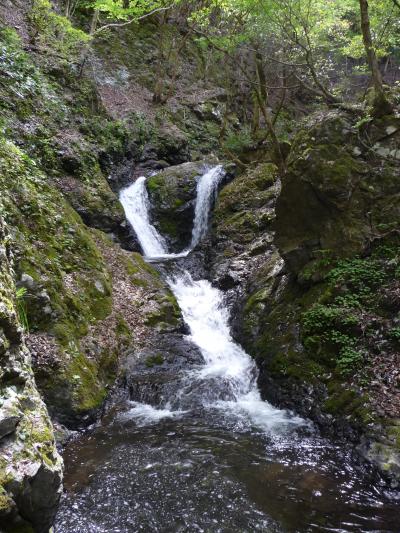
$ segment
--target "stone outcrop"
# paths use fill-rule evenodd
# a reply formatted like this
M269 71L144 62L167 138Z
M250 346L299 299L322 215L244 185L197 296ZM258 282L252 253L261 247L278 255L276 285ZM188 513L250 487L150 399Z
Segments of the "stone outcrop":
M0 217L0 352L1 362L0 385L0 530L5 531L36 531L40 533L47 532L53 521L61 492L62 474L62 462L55 445L53 430L46 408L38 392L32 371L30 354L25 344L17 310L16 288L14 282L13 262L10 237Z
M190 244L193 224L197 182L199 177L212 165L212 161L201 161L197 162L189 162L168 168L149 178L146 183L151 203L151 211L152 221L159 231L167 240L175 252L180 251Z
M400 196L398 188L400 152L400 119L393 117L377 120L366 126L357 126L351 117L339 112L331 112L324 116L310 119L308 126L296 136L288 163L289 169L283 181L282 191L277 202L277 233L276 242L289 268L297 274L308 264L310 265L322 249L336 257L344 257L365 253L373 242L390 232L397 232L397 222L400 218Z

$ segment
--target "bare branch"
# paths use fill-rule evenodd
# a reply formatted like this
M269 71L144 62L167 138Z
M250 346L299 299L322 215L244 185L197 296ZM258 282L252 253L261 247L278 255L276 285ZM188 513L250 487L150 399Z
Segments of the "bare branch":
M141 16L122 23L110 23L103 26L99 28L93 32L93 35L96 35L101 32L107 29L112 28L118 28L126 26L135 22L138 22L158 12L162 12L171 9L173 6L173 4L170 5L165 7L157 8L144 15Z

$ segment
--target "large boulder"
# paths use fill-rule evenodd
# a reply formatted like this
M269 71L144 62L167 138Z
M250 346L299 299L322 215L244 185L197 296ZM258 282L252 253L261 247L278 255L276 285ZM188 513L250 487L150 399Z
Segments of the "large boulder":
M216 162L204 161L190 162L168 168L153 176L147 180L147 188L151 203L151 212L152 222L166 239L172 250L178 252L190 244L193 225L197 183L199 178Z
M280 189L276 166L272 164L263 164L254 169L250 170L234 179L222 189L217 199L213 215L211 238L212 244L210 251L212 258L212 277L222 289L230 289L245 290L249 277L249 272L258 268L266 262L271 250L273 235L274 208L276 199Z
M307 125L296 137L288 164L289 170L282 181L282 190L277 203L276 242L289 268L298 276L306 266L315 260L322 249L334 257L343 257L362 253L381 235L397 231L400 218L399 166L400 156L400 118L390 117L373 122L363 129L349 116L340 112L331 112L321 117L313 117Z

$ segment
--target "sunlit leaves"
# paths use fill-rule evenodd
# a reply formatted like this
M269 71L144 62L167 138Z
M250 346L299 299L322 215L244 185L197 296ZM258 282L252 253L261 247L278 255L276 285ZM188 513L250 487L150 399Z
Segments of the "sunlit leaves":
M94 0L90 2L93 9L97 10L108 19L115 20L127 20L139 18L146 14L159 8L165 7L169 5L177 4L176 0L169 2L161 0Z

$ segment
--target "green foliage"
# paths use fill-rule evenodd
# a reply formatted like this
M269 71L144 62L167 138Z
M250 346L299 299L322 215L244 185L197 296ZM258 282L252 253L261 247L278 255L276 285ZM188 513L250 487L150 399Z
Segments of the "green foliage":
M389 333L389 336L394 340L399 342L400 340L400 327L393 327Z
M25 332L29 334L29 324L27 314L27 306L25 298L26 297L27 289L24 287L19 287L16 292L16 304L18 317L21 324Z
M90 4L94 9L105 15L110 19L127 20L133 18L137 18L152 10L162 6L162 3L154 0L142 0L139 2L125 2L122 0L96 0Z
M83 46L91 40L90 36L81 30L74 27L69 19L55 12L50 0L34 0L29 15L32 25L35 29L35 33L32 36L36 43L48 53L54 54L60 56L69 62L73 62L83 49Z
M143 0L132 2L134 1L116 0L89 0L88 5L94 10L95 14L100 14L113 24L117 21L135 22L145 17L151 13L168 9L175 5L179 4L180 0L173 0L167 3L162 0ZM94 26L92 30L94 34L107 28L108 24L106 24L97 28Z
M388 275L385 271L382 261L372 258L356 258L340 261L334 269L332 269L328 276L328 280L334 285L344 285L352 292L357 294L361 298L367 298L372 295L374 289L378 287L386 280Z
M338 367L342 375L348 375L360 368L364 360L363 354L351 346L343 346L340 350L338 359L337 360Z
M131 116L132 127L135 132L135 136L141 147L155 134L154 126L147 120L145 115L141 113L137 113L133 112Z
M354 128L359 129L363 126L370 123L373 119L370 115L367 115L363 117L355 123Z
M126 123L120 120L111 120L101 116L92 115L87 117L84 123L80 128L81 133L85 134L99 147L111 155L124 153L123 152L129 139L132 134Z
M398 267L399 259L398 247L395 243L387 242L379 245L369 257L362 258L358 257L338 261L324 278L325 289L318 301L303 313L301 321L302 341L310 356L328 362L334 362L337 370L344 377L361 369L364 364L368 364L369 338L373 339L380 329L375 317L382 312L379 291L384 287L390 293L395 273ZM400 341L400 327L394 327L386 333L386 342L390 340L396 342Z
M244 126L240 131L236 132L230 132L224 141L224 146L230 151L236 154L242 153L251 148L254 144L251 133L250 128Z
M273 84L279 69L276 64L290 64L290 71L307 83L316 98L340 98L341 91L345 90L350 69L354 73L367 71L368 65L362 35L360 19L360 6L358 0L325 1L320 0L214 0L201 7L191 15L191 22L200 28L199 47L205 48L211 44L227 56L233 57L232 65L235 65L235 53L247 48L249 55L259 50L266 63L264 69L268 84L269 76ZM398 22L398 11L392 0L370 0L369 5L369 17L374 48L378 59L397 53L400 30ZM254 74L254 69L248 69L247 75L253 88L260 82ZM334 80L341 77L345 80L343 85ZM244 68L239 67L242 74Z
M328 249L324 250L323 249L319 250L315 250L314 253L315 259L306 266L303 270L301 274L301 278L305 281L311 280L316 276L322 276L327 270L331 266L332 260L332 251Z
M28 56L22 49L22 44L20 39L15 30L7 28L0 30L0 61L1 65L0 104L0 108L6 109L9 108L18 110L23 108L23 102L30 97L39 97L41 92L41 78L34 66L30 61Z
M357 318L345 308L337 306L329 306L321 304L316 304L308 311L303 315L302 322L303 331L305 335L310 335L316 332L323 333L330 327L343 326L351 326L357 324Z
M164 361L163 355L161 353L157 353L157 354L150 356L146 358L145 363L148 368L151 368L155 366L156 365L162 365Z
M356 348L357 343L357 339L352 332L352 327L358 324L358 317L350 312L348 308L331 305L316 304L310 310L303 314L302 321L302 332L304 336L303 341L304 345L309 352L316 352L318 358L323 353L329 354L329 356L334 358L337 368L342 375L346 375L359 368L364 358L363 354Z

